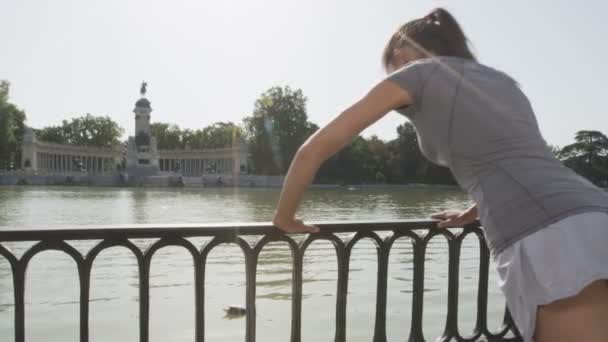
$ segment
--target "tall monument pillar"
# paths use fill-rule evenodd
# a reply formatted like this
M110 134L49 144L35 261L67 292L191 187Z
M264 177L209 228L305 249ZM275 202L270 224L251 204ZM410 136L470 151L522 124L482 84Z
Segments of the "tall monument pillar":
M36 137L34 132L32 128L26 127L23 139L22 146L21 169L28 171L37 171L38 166L36 144Z
M129 138L127 145L127 171L131 173L142 175L148 175L153 174L159 171L159 157L156 140L151 134L150 125L150 115L152 110L150 101L145 97L147 90L147 82L142 82L140 90L141 98L135 103L135 107L133 111L135 115L135 136Z

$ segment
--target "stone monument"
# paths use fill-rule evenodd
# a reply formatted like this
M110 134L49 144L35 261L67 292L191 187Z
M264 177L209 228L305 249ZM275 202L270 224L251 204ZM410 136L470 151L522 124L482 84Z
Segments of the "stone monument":
M135 136L129 137L127 144L126 170L130 176L143 176L155 174L159 172L159 156L156 139L151 133L150 128L150 114L152 110L150 101L146 98L147 86L147 82L142 82L140 89L140 99L135 103L135 107L133 111L135 114Z

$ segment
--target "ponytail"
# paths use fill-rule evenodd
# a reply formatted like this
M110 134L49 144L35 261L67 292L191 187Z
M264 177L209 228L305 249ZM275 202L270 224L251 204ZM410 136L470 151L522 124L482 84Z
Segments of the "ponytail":
M386 69L392 63L394 49L406 46L412 47L425 56L451 56L474 60L476 59L469 47L469 41L455 18L446 10L442 8L437 8L422 18L413 20L405 24L396 31L392 36L384 50L382 61Z
M440 33L447 46L447 51L456 56L471 59L475 59L468 46L468 40L460 26L454 17L446 10L442 8L436 8L423 18L430 24L439 25L439 33Z

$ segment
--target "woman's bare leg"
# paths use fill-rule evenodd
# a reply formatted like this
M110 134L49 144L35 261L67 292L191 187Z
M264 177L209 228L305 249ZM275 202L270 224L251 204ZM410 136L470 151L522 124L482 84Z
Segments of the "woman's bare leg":
M535 335L535 342L555 342L570 341L593 342L603 342L608 341L608 280L597 280L587 286L578 295L556 301L538 308Z

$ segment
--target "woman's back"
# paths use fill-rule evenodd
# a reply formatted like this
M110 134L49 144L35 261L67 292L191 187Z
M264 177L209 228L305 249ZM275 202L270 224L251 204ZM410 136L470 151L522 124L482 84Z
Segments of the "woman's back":
M401 111L414 123L418 132L421 150L425 156L435 163L449 167L460 185L469 192L479 207L480 217L486 229L486 237L493 254L497 253L515 241L569 215L590 211L608 211L608 195L561 164L554 156L541 135L531 105L514 80L505 74L467 59L452 57L440 57L420 60L411 63L389 76L389 80L397 83L410 93L415 104Z

